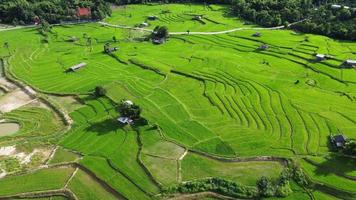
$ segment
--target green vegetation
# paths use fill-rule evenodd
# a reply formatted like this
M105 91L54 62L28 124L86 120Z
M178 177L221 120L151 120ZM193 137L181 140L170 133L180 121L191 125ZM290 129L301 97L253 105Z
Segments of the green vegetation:
M39 136L54 135L62 130L63 126L64 126L61 120L60 121L56 115L48 109L44 108L35 107L27 106L29 107L24 107L5 114L0 117L0 118L19 123L21 127L19 132L11 136L6 136L9 138L1 138L1 140L15 139L32 137Z
M329 2L325 1L297 0L281 0L283 1L265 0L248 1L242 0L232 0L232 12L248 20L267 27L279 26L283 25L287 26L292 23L304 20L304 22L293 25L292 28L303 32L320 34L342 39L356 40L355 23L356 25L356 10L352 8L356 5L354 2L336 1ZM341 7L339 8L334 8L335 3Z
M341 67L346 59L355 59L356 43L336 40L324 36L298 33L291 30L254 29L255 25L244 25L240 19L227 15L228 7L220 5L178 4L123 5L104 21L114 25L133 26L147 20L150 28L166 26L170 34L166 43L157 46L144 39L150 36L150 31L130 30L97 23L52 26L42 35L37 28L30 28L1 32L0 44L8 42L8 48L0 48L0 54L9 64L6 70L14 77L31 86L44 96L51 95L50 99L67 111L73 121L68 132L62 134L56 133L64 127L49 109L24 107L1 116L23 124L21 131L16 137L32 137L38 141L61 146L49 164L76 161L79 169L68 185L79 198L86 199L96 194L93 198L110 199L114 193L128 199L152 199L163 193L189 193L210 191L238 198L257 198L261 196L272 199L276 196L292 199L330 198L351 199L355 197L355 179L356 174L354 159L330 150L330 135L344 134L351 140L356 139L356 70ZM72 169L68 173L25 178L34 174L5 178L0 181L13 180L4 191L16 192L62 188ZM145 123L135 123L127 127L117 121L120 116L145 119ZM122 109L122 99L131 101L140 106ZM315 53L333 55L329 60L316 61ZM103 52L103 46L109 44L120 48L108 54ZM85 67L67 74L67 69L80 63L86 63ZM37 183L19 188L11 187L29 179ZM241 27L232 32L209 35L209 32L228 30ZM61 176L53 183L40 184L55 176ZM80 153L83 159L78 159L71 151ZM4 137L4 141L14 142L11 137ZM53 135L58 136L56 141L48 139ZM260 50L261 45L268 45L268 49ZM193 18L202 15L202 22ZM147 18L151 16L158 16L154 21Z
M246 185L255 186L258 179L263 176L266 176L273 179L277 178L281 172L283 167L280 163L276 162L263 162L259 161L251 162L223 162L211 159L206 158L198 155L189 153L184 159L182 163L182 168L183 172L182 175L184 181L199 179L206 177L219 177Z
M77 160L79 157L80 156L74 153L69 151L62 148L58 148L55 153L53 157L49 162L51 164L67 162L69 162Z
M69 1L63 0L57 1L45 0L35 1L31 0L15 1L9 0L5 0L0 2L0 20L5 23L11 23L15 25L33 24L36 18L47 21L51 23L57 23L61 21L65 21L74 20L78 19L76 9L79 7L90 8L92 15L85 18L99 19L103 19L107 15L111 13L109 6L105 1L101 0L79 1Z
M195 193L204 191L208 191L217 192L225 195L228 196L239 198L254 198L258 196L257 191L252 187L248 187L236 184L236 183L217 178L208 178L210 179L202 180L198 180L190 182L183 183L179 185L176 187L172 187L167 189L167 192L172 193L178 193L176 192L185 193Z
M1 185L0 195L4 196L7 195L14 195L20 193L49 190L59 189L63 187L68 179L74 170L73 168L52 168L48 169L44 169L28 174L10 177L0 179L0 187Z
M117 199L114 195L109 192L99 184L83 171L79 170L74 177L70 182L69 186L68 186L70 189L79 199L92 200L100 199L111 200Z

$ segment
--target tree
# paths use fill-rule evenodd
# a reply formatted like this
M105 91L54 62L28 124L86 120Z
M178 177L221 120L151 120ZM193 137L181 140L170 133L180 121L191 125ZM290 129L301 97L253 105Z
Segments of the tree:
M115 42L116 44L117 40L116 36L113 36L112 38L113 42Z
M127 103L126 101L122 101L119 107L119 110L118 110L123 117L128 117L133 120L137 120L141 118L140 115L142 110L141 109L138 105L134 104Z
M162 38L167 38L169 35L168 28L165 26L156 26L153 31L152 35L153 37Z
M93 49L92 44L92 38L90 37L88 37L86 43L86 45L89 47L90 53Z
M4 46L5 50L6 48L9 54L10 55L11 55L10 48L10 46L8 42L4 42L3 48Z
M100 97L105 96L107 91L106 90L105 88L101 86L97 86L96 88L95 86L95 92L94 93L96 97Z
M266 177L264 175L257 183L257 187L260 195L264 197L270 197L274 196L275 193L272 182Z
M347 142L344 151L343 149L344 154L355 156L356 156L356 141L352 140L348 142Z

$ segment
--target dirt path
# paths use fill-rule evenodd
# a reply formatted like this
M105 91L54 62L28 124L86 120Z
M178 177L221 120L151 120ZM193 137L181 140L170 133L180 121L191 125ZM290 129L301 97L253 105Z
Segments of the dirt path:
M183 32L171 32L168 34L173 35L213 35L224 34L238 31L245 30L273 30L282 29L286 27L284 26L275 26L277 27L262 28L264 27L256 28L236 28L228 30L220 31L216 31L208 32L210 31L204 32L190 32L188 33L187 31ZM149 29L133 27L120 25L116 25L105 22L97 22L100 24L106 26L117 28L128 29L135 30L139 30L149 32L153 32L153 30ZM290 24L287 26L289 27L298 23L300 23L308 19L304 19Z
M76 174L78 172L79 168L77 167L70 177L67 181L64 187L65 189L69 186L68 185L73 178Z
M188 149L185 149L184 153L177 159L177 180L178 182L182 182L182 170L181 163L184 158L188 153Z

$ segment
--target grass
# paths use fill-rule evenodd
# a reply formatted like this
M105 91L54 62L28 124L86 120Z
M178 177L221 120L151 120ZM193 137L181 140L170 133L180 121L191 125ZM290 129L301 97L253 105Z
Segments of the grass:
M327 167L314 165L302 160L301 162L301 166L312 179L316 181L333 187L338 189L343 190L354 192L356 191L355 187L356 185L355 181L343 177L338 174L336 174L338 170L339 169L336 169L330 172L330 171ZM330 167L332 166L327 166Z
M31 137L40 136L52 135L62 130L63 126L63 122L57 118L50 110L43 108L27 106L22 108L21 108L8 113L4 114L1 118L19 123L21 127L19 133L18 131L15 135L9 136L11 139ZM1 139L4 140L4 138Z
M182 162L182 176L184 181L187 181L197 179L202 179L206 177L220 177L246 185L252 186L256 186L256 181L262 176L268 177L272 179L277 179L283 168L283 167L280 163L276 162L224 162L218 161L201 156L196 154L190 153L186 156L185 156Z
M49 164L54 164L58 163L69 162L77 160L79 157L80 156L72 152L66 150L62 148L58 148L55 153L55 154L51 160L50 160Z
M64 187L65 183L69 178L74 169L72 168L52 168L48 169L45 169L37 171L33 173L18 176L8 177L0 180L1 189L0 194L1 196L10 195L14 195L20 193L39 191L51 190L58 189Z
M85 156L81 163L129 199L146 199L161 192L155 180L167 186L178 182L177 161L186 148L221 157L237 157L276 156L290 158L308 157L313 160L313 164L302 159L302 166L313 179L340 189L354 191L355 181L344 176L356 176L352 165L346 165L347 158L328 159L329 150L329 138L331 134L343 133L352 139L356 139L355 113L356 78L354 69L341 69L340 66L345 59L354 58L355 42L334 40L323 36L296 33L291 30L258 30L262 36L257 38L251 36L257 30L244 30L218 35L174 35L163 45L154 45L148 41L138 42L145 33L107 27L94 23L89 24L54 26L49 36L49 43L41 43L41 37L35 28L21 29L1 33L0 44L9 41L11 54L9 70L14 76L37 89L45 93L78 95L83 105L71 97L51 97L57 102L69 110L74 122L72 129L59 142L60 146L80 152ZM149 30L158 25L167 25L170 31L218 31L241 27L253 27L227 14L227 7L180 4L150 4L120 7L105 21L114 24L133 26L146 20L148 15L156 15L160 19L150 22ZM214 175L251 185L262 175L277 177L282 166L271 162L222 163L190 153L182 161L183 181ZM21 136L42 136L53 133L58 127L49 112L43 109L30 110L26 108L4 115L24 122ZM123 99L129 99L142 107L142 115L151 124L135 130L131 127L123 127L115 120L119 115L115 107ZM106 97L96 99L89 95L97 85L102 85L107 91ZM103 45L108 42L121 48L112 56L103 54ZM334 59L321 62L314 62L314 53L332 54ZM296 187L289 199L309 199L308 195ZM86 62L88 66L74 73L65 73L66 69L81 62ZM57 161L74 160L73 156L60 151ZM202 14L205 25L190 19L196 14ZM92 48L87 47L84 33L93 38ZM265 42L271 47L264 52L257 49ZM72 35L81 39L75 43L67 41ZM0 56L8 55L7 51L1 48ZM114 35L118 39L116 43L111 40ZM315 195L324 198L316 190ZM308 35L309 41L303 39Z
M95 180L83 171L79 170L74 177L70 182L68 186L71 191L80 199L89 199L87 200L104 199L112 200L117 199L117 198L103 187Z

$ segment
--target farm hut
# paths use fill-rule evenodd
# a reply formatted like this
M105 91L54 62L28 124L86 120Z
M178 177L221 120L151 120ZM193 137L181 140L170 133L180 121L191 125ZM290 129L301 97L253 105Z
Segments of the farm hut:
M125 124L130 124L134 121L128 117L120 117L117 119L120 123Z
M255 37L261 37L262 34L259 32L254 33L252 36Z
M148 16L147 19L153 21L158 19L158 17L156 16Z
M316 54L316 59L317 61L321 61L326 59L326 55L324 54Z
M166 38L162 38L156 37L152 39L152 42L155 44L164 44L166 42Z
M349 59L345 61L344 64L346 68L355 68L356 66L356 60L353 60Z
M74 72L82 68L86 67L87 64L83 62L83 63L78 64L73 66L69 68L69 70Z
M348 138L344 135L341 134L334 136L332 138L332 143L338 148L343 148L345 146L347 139Z
M201 15L197 15L192 19L197 20L202 20L203 16Z
M140 24L139 27L142 27L140 28L145 27L149 26L150 25L146 22L144 22Z
M104 47L105 54L106 53L111 53L119 50L119 47Z
M262 44L259 48L261 50L267 50L269 47L270 46L266 44Z
M125 104L130 106L134 104L133 103L131 100L125 100L124 103Z

